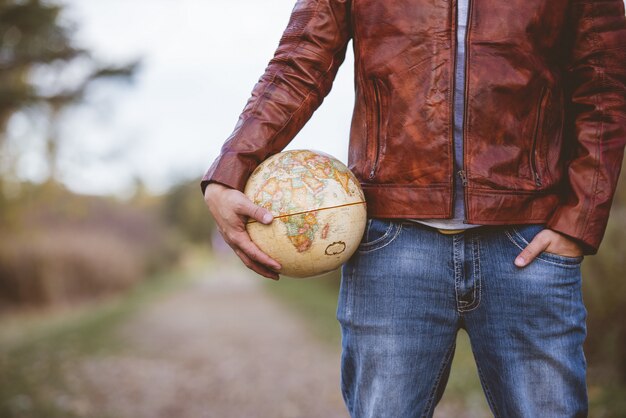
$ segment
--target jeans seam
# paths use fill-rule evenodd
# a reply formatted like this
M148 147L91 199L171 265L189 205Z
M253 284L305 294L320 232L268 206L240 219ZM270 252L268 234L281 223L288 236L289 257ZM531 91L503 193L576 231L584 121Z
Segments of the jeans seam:
M462 313L469 312L476 309L480 305L482 297L482 283L480 271L480 243L478 238L472 238L472 241L476 243L476 250L473 254L474 276L476 283L473 289L473 301L468 305L464 307L459 307L459 312ZM479 295L476 298L476 293Z
M460 237L454 234L453 239L453 259L455 290L455 302L458 311L459 309L459 294L458 290L459 288L460 276L458 264L459 253L461 252L456 249L458 248L456 244L459 241Z
M549 260L539 255L535 258L547 263L564 267L569 268L576 268L580 266L580 263L572 263L560 262L553 260ZM524 249L515 239L508 230L504 231L510 241L518 248L523 251ZM513 229L518 236L520 234L514 229Z
M490 389L484 376L478 360L476 357L475 360L479 377L484 387L484 391L488 402L491 407L494 414L494 418L499 418L501 416L497 408Z
M355 290L354 275L358 261L358 257L351 259L351 262L346 265L347 271L348 269L345 279L346 288L345 293L344 320L348 323L352 322L352 316L354 300L355 300L354 295ZM344 385L344 381L343 370L340 380L341 392L348 410L349 412L354 410L353 398L352 400L353 393L347 391ZM356 344L353 349L355 359L358 355ZM345 336L342 330L342 344L343 346ZM342 349L342 356L346 354L343 350L345 350L345 346Z
M365 237L366 243L369 239L369 233L371 229L371 224L373 223L373 219L371 218L369 218L366 225Z
M480 274L480 268L474 254L472 254L474 269L475 283L472 290L473 294L471 303L463 306L459 298L459 294L458 290L460 285L461 277L458 258L460 252L457 249L456 243L463 239L459 236L457 239L456 235L453 239L453 254L454 266L455 288L455 296L457 311L460 313L465 313L476 309L480 305L482 293L482 290ZM478 252L478 260L480 259L480 255ZM479 244L477 247L479 252ZM478 290L478 298L476 296ZM464 241L462 245L465 245Z
M398 224L396 231L392 237L386 242L382 245L374 248L368 248L363 250L361 249L358 250L359 253L364 254L374 252L383 248L394 242L400 233L402 229L402 224Z
M373 219L368 220L367 228L365 238L366 240L367 241L359 245L362 247L368 247L376 244L386 239L392 232L394 226L393 222L391 222L385 231L383 235L376 239L370 242L368 241L369 237L369 234L371 230L371 226Z
M430 393L427 403L423 412L421 415L422 418L427 417L431 414L435 405L433 401L435 397L442 377L445 370L450 363L457 343L453 343L447 351L441 364L433 386Z
M349 277L348 279L350 283L349 290L346 295L346 310L345 315L346 319L351 320L353 309L355 287L354 280L354 272L356 268L355 264L358 263L358 259L353 261L355 262L350 265Z
M355 300L356 284L354 278L358 263L359 263L359 258L358 255L350 266L350 290L347 294L346 307L346 313L345 317L349 324L353 324L353 315ZM358 398L356 404L354 401L354 393L350 392L348 397L349 401L346 401L346 405L350 411L355 411L358 406ZM353 341L352 345L353 357L357 363L359 360L359 345Z

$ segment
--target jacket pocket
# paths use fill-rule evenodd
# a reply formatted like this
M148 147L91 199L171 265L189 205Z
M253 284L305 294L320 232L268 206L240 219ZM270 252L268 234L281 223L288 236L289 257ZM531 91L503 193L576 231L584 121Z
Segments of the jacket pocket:
M373 77L368 80L371 94L369 110L368 144L368 151L367 156L370 162L370 170L367 177L371 180L375 178L379 167L381 158L384 153L387 119L386 115L387 101L386 87L380 79Z
M540 148L539 142L543 135L543 126L545 117L546 103L548 88L544 85L542 89L536 106L537 110L533 134L533 139L530 150L529 160L535 184L538 188L542 187L542 179L539 168L538 161L539 160L538 155Z

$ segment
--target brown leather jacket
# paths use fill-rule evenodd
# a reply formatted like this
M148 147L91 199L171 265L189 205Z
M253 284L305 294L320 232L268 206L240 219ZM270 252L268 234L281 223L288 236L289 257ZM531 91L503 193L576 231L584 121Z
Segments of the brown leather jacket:
M466 45L466 70L464 145L464 179L467 222L481 224L545 223L548 227L578 240L587 254L595 254L602 238L620 170L626 138L626 22L622 0L471 0ZM349 167L363 184L370 217L399 218L450 218L453 210L453 100L456 35L456 0L298 0L275 54L256 86L222 152L203 178L202 189L212 180L243 191L248 176L263 159L282 150L304 125L329 91L350 39L355 53L355 103L349 143Z

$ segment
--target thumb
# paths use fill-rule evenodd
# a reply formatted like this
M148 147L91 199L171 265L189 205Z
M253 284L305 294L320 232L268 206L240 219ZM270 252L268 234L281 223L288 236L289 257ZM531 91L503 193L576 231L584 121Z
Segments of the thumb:
M273 218L272 214L267 210L253 203L247 198L245 198L245 201L242 206L240 213L244 215L254 219L264 224L268 224L272 222Z

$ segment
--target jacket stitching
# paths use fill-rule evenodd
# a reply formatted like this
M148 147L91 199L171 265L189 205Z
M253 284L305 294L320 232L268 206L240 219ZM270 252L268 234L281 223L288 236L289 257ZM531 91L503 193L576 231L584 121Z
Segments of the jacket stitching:
M342 24L338 18L333 7L329 1L329 8L334 20L337 27L341 27L343 25ZM348 30L348 37L350 40L353 36L352 23L352 17L349 13L350 18L348 22L346 22L346 27ZM339 0L340 3L351 3L347 6L350 8L350 13L351 13L352 7L351 0Z
M249 124L250 120L254 118L254 114L261 102L263 97L266 95L270 86L275 84L275 80L279 73L280 74L286 65L285 61L288 61L303 41L302 36L311 20L314 19L317 14L320 3L321 1L317 0L316 7L308 21L302 30L298 37L299 39L297 43L291 48L283 62L279 62L273 61L276 68L271 78L264 87L262 91L258 95L252 106L248 112L248 116L243 120L240 126L237 130L238 133ZM272 146L274 139L291 120L291 115L282 127L280 127L268 141L268 145ZM300 109L310 94L309 92L295 111ZM235 136L234 132L231 137ZM321 77L325 77L326 73Z
M330 71L334 65L335 61L334 55L331 63L327 69L320 78L318 82L306 95L303 100L300 104L291 114L282 126L269 138L268 145L272 147L276 139L279 135L289 124L293 118L293 117L307 102L310 98L314 91L318 89L320 85L324 82Z
M273 136L269 138L268 143L271 148L279 135L289 124L293 117L308 101L313 93L317 91L321 85L326 80L328 76L335 64L337 56L343 48L343 47L335 52L328 67L321 76L317 82L314 87L309 90L298 107L293 111L283 125L275 132ZM320 2L318 2L316 9L314 13L311 18L311 20L314 19L317 14ZM302 41L300 41L296 47L298 47Z
M221 173L223 165L230 165L234 163L228 160L235 160L235 165L237 161L241 161L245 167L245 169L249 177L256 167L255 163L247 156L247 158L243 159L237 157L237 152L236 151L232 151L232 147L228 146L226 149L218 159L215 165L215 168L209 171L211 176L204 175L203 181L210 181L214 180L220 182L219 175L217 177L215 173ZM229 186L235 186L234 184L232 185L229 184ZM236 155L229 155L230 154L236 154Z
M468 3L469 8L466 25L466 35L464 40L465 44L465 65L463 69L464 73L464 89L463 93L464 97L463 132L462 138L463 142L463 167L460 168L464 170L468 185L466 189L469 188L469 181L473 177L467 168L472 166L473 162L473 156L466 150L470 147L465 146L469 143L470 134L469 134L472 130L472 121L470 115L471 108L470 104L469 87L470 77L468 77L472 59L471 48L471 41L473 16L475 12L472 2ZM466 211L470 212L471 208L469 206ZM471 217L469 212L466 216Z
M446 99L450 104L448 108L449 116L446 120L446 128L448 132L448 166L452 175L446 185L452 188L454 187L454 130L453 128L454 124L453 120L454 116L454 101L450 99L452 94L451 91L456 81L455 78L455 72L454 69L449 72L449 88L446 90L445 95ZM452 48L450 48L450 62L454 63L456 59L456 51ZM449 21L450 25L456 25L456 16L451 11ZM452 46L458 40L452 38L455 37L455 31L450 30L450 41ZM451 207L454 203L450 203ZM456 6L458 10L458 5Z
M482 192L487 192L490 194L509 194L517 196L520 195L530 195L534 196L554 194L555 192L547 189L541 190L507 189L495 189L491 188L479 187L473 186L475 187L469 187L469 192L473 194L486 194Z
M599 158L601 154L601 138L604 128L603 118L601 116L599 124L596 129L596 141L594 149L595 152L594 157L595 164L592 181L591 194L590 199L584 199L582 214L583 219L580 230L580 236L584 237L588 228L591 216L591 212L596 200L597 191L597 187L599 179L600 163ZM602 50L601 45L600 37L594 24L596 20L597 2L590 3L591 12L589 17L591 34L590 41L593 45L593 49L597 51ZM604 113L600 100L597 94L594 96L597 112L603 115ZM605 74L603 70L599 74L596 69L593 77L599 82L598 78L604 78Z
M303 34L307 31L307 27L313 19L317 16L321 1L316 1L315 9L311 14L307 22L298 36L298 41L291 48L282 62L274 62L277 68L275 70L270 81L268 81L263 90L259 95L250 112L250 116L246 121L252 116L260 104L262 96L263 98L271 85L275 85L275 81L279 74L283 74L286 63L292 57L294 52L299 48L303 41ZM268 144L270 149L279 133L289 124L294 115L306 102L312 93L321 83L334 63L334 55L329 67L320 78L322 79L312 88L307 93L298 107L291 114L285 123L277 129L275 133L268 139Z
M602 141L600 139L604 129L604 125L602 118L596 131L596 143L594 149L595 152L594 159L597 163L593 173L591 192L591 196L589 200L585 199L588 203L583 212L584 216L581 231L581 236L585 236L588 228L592 209L595 205L596 197L598 193L598 188L600 165L599 159L601 154ZM597 106L600 106L599 101L596 94L596 100Z
M286 57L282 63L275 63L277 67L274 72L270 81L269 80L262 92L258 97L263 97L267 91L270 85L274 84L279 72L281 72L287 64L286 63L291 57L293 53L300 45L303 41L302 36L306 30L310 22L316 17L319 7L320 1L317 1L315 9L307 22L303 27L301 31L298 36L298 40L292 48L288 52ZM259 104L260 100L257 100L254 105L250 112L252 115L257 108Z
M372 183L362 182L361 185L364 189L367 188L429 188L446 189L451 185L448 183L435 183L427 185L408 184L396 183L390 183L392 184L384 183Z

